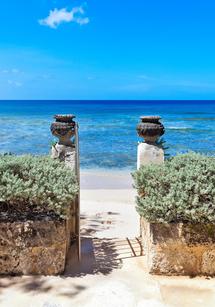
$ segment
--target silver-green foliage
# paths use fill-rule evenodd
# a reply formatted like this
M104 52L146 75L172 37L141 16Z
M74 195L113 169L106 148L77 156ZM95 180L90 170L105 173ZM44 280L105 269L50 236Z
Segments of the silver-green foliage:
M189 154L179 155L166 161L163 165L150 165L141 167L139 171L135 172L133 175L138 193L137 202L137 210L140 215L145 217L149 222L176 222L207 223L215 222L215 158L193 153L187 153Z
M54 160L48 157L36 157L28 155L24 156L19 156L7 155L5 156L0 156L0 201L10 206L15 206L23 208L26 206L36 206L38 210L48 210L53 211L62 218L66 218L70 207L74 199L78 192L78 186L76 180L75 174L62 163L56 160Z

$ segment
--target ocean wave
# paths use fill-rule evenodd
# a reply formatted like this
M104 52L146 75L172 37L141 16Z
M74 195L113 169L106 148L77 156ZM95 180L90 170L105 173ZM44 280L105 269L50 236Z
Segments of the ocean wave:
M166 129L166 131L170 130L168 131L180 132L195 133L195 134L198 133L202 133L206 134L207 132L207 136L208 138L208 134L214 134L214 131L208 128L206 129L204 129L200 128L202 129L191 127L166 127L165 131Z
M192 118L187 118L182 120L193 121L215 121L215 117L205 117L203 118L199 117L196 117Z
M166 129L173 130L190 130L188 131L193 130L198 130L190 127L184 127L172 126L168 126L170 127L166 127Z

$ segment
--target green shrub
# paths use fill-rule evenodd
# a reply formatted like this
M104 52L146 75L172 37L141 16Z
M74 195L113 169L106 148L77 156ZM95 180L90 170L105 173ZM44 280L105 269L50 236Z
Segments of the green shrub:
M78 186L76 180L75 174L62 163L47 157L19 156L7 155L5 156L0 156L0 202L8 207L8 209L13 208L19 211L25 211L28 207L35 208L39 211L52 211L60 217L66 219L70 207L78 191Z
M172 222L211 223L215 223L215 157L209 157L194 153L182 154L168 160L163 165L150 165L141 167L138 171L133 174L135 185L138 191L137 204L137 212L151 222Z

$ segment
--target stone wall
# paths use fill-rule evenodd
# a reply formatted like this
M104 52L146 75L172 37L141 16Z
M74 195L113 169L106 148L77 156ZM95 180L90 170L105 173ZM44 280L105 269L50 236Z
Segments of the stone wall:
M147 265L150 273L161 275L188 275L192 276L199 275L208 275L212 276L215 275L215 224L192 224L174 223L168 224L148 223L145 219L141 218L141 230L144 253L146 256Z
M67 221L51 219L50 217L43 217L41 220L31 221L0 222L0 274L24 274L26 275L31 274L54 275L62 273L64 272L67 254L70 243L71 233L75 233L75 221L73 215Z

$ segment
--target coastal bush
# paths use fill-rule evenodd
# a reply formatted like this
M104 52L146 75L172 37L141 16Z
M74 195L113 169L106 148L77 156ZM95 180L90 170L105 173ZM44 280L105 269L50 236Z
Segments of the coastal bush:
M4 156L0 156L0 203L8 208L8 211L13 210L20 212L31 209L41 212L52 211L61 218L66 219L70 207L78 191L78 186L76 180L75 174L62 163L49 157L21 156L6 155Z
M215 223L215 158L193 153L189 153L171 158L161 165L150 165L141 167L138 171L133 174L135 185L138 191L137 204L137 210L139 214L151 222L180 222L203 223Z

